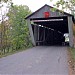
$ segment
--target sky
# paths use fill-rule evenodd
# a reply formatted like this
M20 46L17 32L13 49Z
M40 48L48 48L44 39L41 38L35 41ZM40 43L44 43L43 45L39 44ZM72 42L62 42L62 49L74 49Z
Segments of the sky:
M46 4L51 5L49 6L53 6L53 3L54 3L58 0L54 0L52 1L54 2L50 2L50 0L12 0L12 2L16 5L27 5L32 12L34 12ZM1 8L0 15L0 23L2 20L2 15L6 14L6 11L8 11L8 9L6 9L7 4L6 6L5 2L3 5L5 6ZM7 19L9 18L5 18L5 20Z
M14 4L21 5L27 5L33 13L35 11L44 5L47 4L51 6L53 6L53 3L54 3L58 0L54 0L52 1L54 2L50 2L50 0L12 0Z

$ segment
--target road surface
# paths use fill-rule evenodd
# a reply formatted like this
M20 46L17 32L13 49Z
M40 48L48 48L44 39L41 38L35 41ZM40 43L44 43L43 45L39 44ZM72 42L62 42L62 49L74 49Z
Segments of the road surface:
M25 51L14 54L6 57L0 58L0 75L5 74L9 75L12 74L18 74L23 75L21 74L28 75L26 74L31 75L42 75L40 74L44 75L42 74L47 75L47 74L50 75L68 75L68 71L67 56L67 49L68 48L64 47L56 46L58 47L54 46L39 46L32 48Z

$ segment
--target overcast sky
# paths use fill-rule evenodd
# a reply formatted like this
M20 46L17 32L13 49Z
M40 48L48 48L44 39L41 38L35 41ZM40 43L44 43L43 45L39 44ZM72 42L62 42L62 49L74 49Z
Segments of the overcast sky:
M41 7L46 4L53 6L53 3L54 3L58 0L54 0L53 2L50 2L50 0L12 0L14 4L21 5L22 4L23 5L27 5L30 9L30 10L34 12L35 11Z

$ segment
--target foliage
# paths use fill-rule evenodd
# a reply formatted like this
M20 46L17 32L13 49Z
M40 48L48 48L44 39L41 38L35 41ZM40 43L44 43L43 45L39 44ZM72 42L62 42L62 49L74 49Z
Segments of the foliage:
M55 8L51 8L51 11L54 12L58 9Z
M21 49L25 49L29 47L32 47L32 44L29 38L30 36L29 37L29 32L26 20L24 18L31 13L31 12L28 7L29 6L22 5L24 6L20 5L20 6L15 5L12 7L10 7L8 12L6 16L8 16L8 20L4 21L4 19L1 23L0 28L1 35L0 40L1 38L0 43L0 49L1 47L0 52L1 54L7 52L16 51Z
M73 26L73 34L75 37L75 23Z
M13 1L11 0L0 0L0 2L5 2L6 3L10 1Z
M75 48L70 48L69 46L69 51L70 51L74 60L75 60Z
M22 49L20 48L27 47L29 45L30 41L29 42L29 38L28 34L29 36L29 31L27 25L27 23L24 18L29 14L31 13L31 12L28 7L23 5L24 6L20 5L21 6L13 5L15 6L11 7L8 14L10 22L11 26L10 24L11 28L11 33L12 35L11 36L13 48L18 49Z
M71 12L74 12L75 10L74 5L75 7L75 0L59 0L53 5L56 6L58 8L62 7L61 8L62 10L66 9L67 11L68 9L71 10Z

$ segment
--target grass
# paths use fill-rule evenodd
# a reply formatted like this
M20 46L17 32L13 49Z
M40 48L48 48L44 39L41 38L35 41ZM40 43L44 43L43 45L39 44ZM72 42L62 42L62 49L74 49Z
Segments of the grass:
M69 48L70 52L71 52L72 56L74 59L75 61L75 48Z
M31 48L33 47L29 47L27 48L16 50L11 51L11 50L7 53L0 55L0 58L5 57L9 55L10 55L20 52L24 51L30 48Z
M10 55L20 52L25 50L24 48L24 50L12 51L9 52L4 54L0 55L0 58L5 57L9 55Z
M69 49L74 60L75 60L75 48L69 48Z
M74 74L75 75L75 48L73 48L69 47L69 63Z
M70 75L75 75L75 48L68 47L68 62L70 73Z

